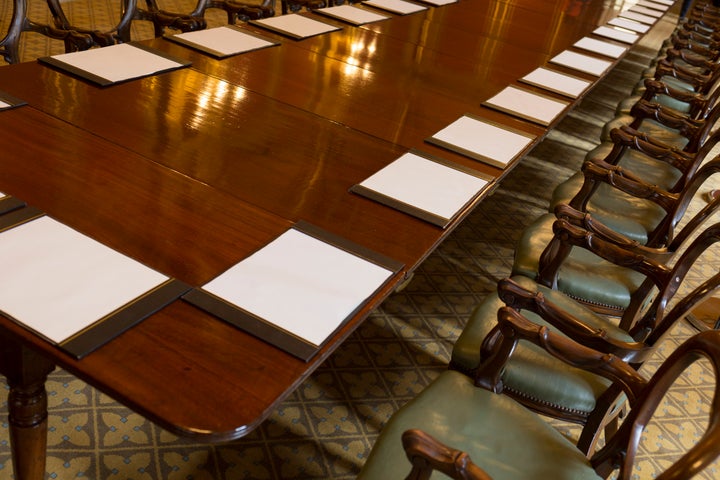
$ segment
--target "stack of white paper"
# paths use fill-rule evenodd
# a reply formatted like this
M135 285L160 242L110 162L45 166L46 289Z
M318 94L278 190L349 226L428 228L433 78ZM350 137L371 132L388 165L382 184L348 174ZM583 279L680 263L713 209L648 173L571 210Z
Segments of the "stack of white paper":
M627 47L622 46L598 40L588 37L584 37L573 45L574 47L601 54L613 58L617 59L627 51Z
M623 18L618 17L610 20L607 24L617 27L623 28L634 32L643 34L647 32L650 28L650 26L631 20Z
M204 290L316 346L321 345L354 310L365 301L391 276L393 272L295 229L291 229L249 257L240 262L204 286Z
M657 20L658 18L627 10L620 13L620 17L626 18L632 20L633 20L649 25L653 25Z
M572 98L576 98L586 90L590 86L592 82L560 73L543 67L540 67L527 75L521 78L520 81L558 93Z
M390 16L377 13L350 5L342 5L332 7L312 10L315 13L322 14L345 21L354 25L363 25L369 23L388 19Z
M110 83L123 81L150 75L184 66L183 64L147 50L127 43L100 48L57 55L48 58L66 66L75 68L105 80Z
M660 2L652 1L640 0L635 4L639 7L643 7L660 11L664 12L668 10L669 6L665 5Z
M548 125L564 110L569 106L568 102L560 101L540 95L521 89L515 87L509 86L483 103L485 105L522 118L544 125Z
M549 62L564 66L597 76L601 76L603 74L611 67L612 62L596 58L566 50L551 59Z
M514 159L526 148L532 143L535 137L528 134L523 134L465 115L430 137L428 141L458 152L480 161L503 168Z
M334 31L341 30L341 28L327 23L316 20L297 14L288 14L256 20L252 20L251 23L268 28L274 31L288 35L295 38L300 39L322 34Z
M168 280L165 276L48 217L44 216L0 233L0 292L0 309L12 318L53 342L59 343Z
M412 207L441 218L443 227L489 184L488 180L426 157L409 151L358 185L359 186ZM362 195L363 190L354 190ZM411 208L407 213L413 213Z
M629 11L649 16L656 18L659 18L663 16L663 12L653 9L647 8L640 6L635 5L627 10Z
M368 5L402 15L418 12L427 9L427 7L422 5L402 0L367 0L362 3Z
M636 42L640 36L634 33L621 31L614 28L605 26L602 26L593 31L594 34L615 40L625 43L632 44Z
M238 28L230 26L221 26L214 28L177 34L167 37L168 38L208 52L219 57L223 57L251 51L275 45L278 43L242 31Z

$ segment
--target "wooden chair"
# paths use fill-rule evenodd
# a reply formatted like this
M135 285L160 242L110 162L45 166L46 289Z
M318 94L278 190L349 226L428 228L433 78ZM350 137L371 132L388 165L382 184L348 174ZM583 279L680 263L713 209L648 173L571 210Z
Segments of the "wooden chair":
M324 8L327 6L333 6L324 0L281 0L281 10L282 14L295 13L300 11L304 8L307 10L311 10L315 9Z
M668 389L693 362L707 357L716 375L720 374L720 332L708 331L694 336L673 352L651 379L647 381L619 357L588 348L530 322L512 308L503 307L497 313L498 322L505 336L515 339L515 343L528 343L563 362L603 378L615 389L625 394L632 409L620 428L599 451L589 458L543 419L511 399L477 387L473 379L453 371L444 372L416 397L394 414L384 427L357 479L364 480L403 478L417 480L430 478L431 472L438 471L451 478L465 480L535 479L576 480L604 478L617 469L617 479L632 479L634 463L643 432ZM717 385L712 403L710 423L701 439L678 460L667 467L659 479L686 479L703 470L720 454L720 396Z
M683 252L671 267L652 259L658 252L631 242L623 243L596 230L592 232L575 226L564 220L557 220L556 232L570 244L584 248L601 258L634 270L647 278L633 294L630 304L618 322L595 312L560 291L549 288L523 276L514 276L498 283L498 293L490 295L476 307L452 350L451 368L473 376L478 384L493 391L505 393L533 410L557 418L584 425L577 446L584 452L591 452L602 428L618 411L618 393L609 389L609 383L604 379L569 367L531 345L515 344L513 338L505 336L496 321L495 314L504 304L522 312L533 322L550 327L592 348L617 355L637 368L646 360L664 334L698 304L711 296L720 287L720 272L711 275L699 286L679 299L676 295L685 277L705 251L720 240L720 224L714 224L703 231Z
M103 47L131 41L131 25L134 20L146 20L153 23L155 36L161 36L167 28L185 32L199 30L206 27L206 23L202 15L185 14L170 12L159 9L155 0L146 0L147 8L145 9L139 7L136 0L121 0L121 14L117 24L107 30L95 30L74 26L65 13L60 0L46 0L52 15L56 27L65 30L72 30L90 36L93 42L91 46L96 47ZM83 50L75 45L66 42L65 48L66 52ZM204 4L205 0L199 0Z
M8 30L5 35L0 41L0 55L2 55L5 61L12 64L20 62L19 49L21 34L25 32L33 32L42 34L50 38L64 41L66 45L70 45L73 49L78 50L90 48L94 43L90 35L71 30L38 23L30 20L27 16L27 0L13 0L13 11Z
M541 215L523 230L515 250L512 274L526 276L546 286L560 290L597 312L618 316L622 315L645 278L642 274L619 264L599 258L593 253L582 248L574 248L567 243L563 233L554 231L553 226L558 218L613 239L618 244L627 245L636 244L648 247L647 253L657 261L667 263L720 207L720 198L706 204L690 218L685 218L687 209L702 187L720 171L720 159L715 159L701 167L686 187L678 194L669 193L634 178L618 167L602 168L589 162L582 168L588 179L575 199L586 200L557 205L553 214ZM598 185L608 185L626 195L627 201L616 196L606 196L596 203L588 205L587 198L598 199L588 191Z

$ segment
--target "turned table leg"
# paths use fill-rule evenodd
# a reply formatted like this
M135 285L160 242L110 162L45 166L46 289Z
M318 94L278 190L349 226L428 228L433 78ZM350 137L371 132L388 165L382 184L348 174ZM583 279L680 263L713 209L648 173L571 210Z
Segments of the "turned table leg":
M0 336L0 369L6 377L10 389L8 401L10 434L14 472L16 480L41 480L45 479L47 436L47 397L45 387L46 376L54 369L54 365L43 357L25 347Z

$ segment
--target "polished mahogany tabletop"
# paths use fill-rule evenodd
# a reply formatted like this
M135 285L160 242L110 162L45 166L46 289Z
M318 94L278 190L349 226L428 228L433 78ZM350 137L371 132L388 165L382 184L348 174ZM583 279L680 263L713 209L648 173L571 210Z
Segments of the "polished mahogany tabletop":
M241 437L256 427L420 264L485 196L480 196L446 230L349 192L349 188L415 147L499 179L511 169L502 170L428 144L426 138L467 112L543 138L547 128L481 106L481 102L593 31L618 7L598 0L583 2L492 1L464 0L456 4L358 27L343 25L342 31L296 41L250 26L242 27L280 40L282 45L219 60L161 38L148 42L151 47L193 62L189 67L104 88L35 61L0 68L0 90L26 101L27 105L2 112L0 190L136 260L192 286L200 286L271 241L297 221L304 220L402 263L404 267L308 362L302 361L178 299L79 361L15 323L0 316L0 351L8 351L3 372L11 381L11 390L32 398L51 365L59 365L176 434L221 441ZM44 451L38 435L20 445L39 444L34 456L15 448L16 461L30 466ZM34 430L42 424L42 404L27 415ZM37 467L30 467L26 478L42 478ZM317 14L303 13L330 22Z

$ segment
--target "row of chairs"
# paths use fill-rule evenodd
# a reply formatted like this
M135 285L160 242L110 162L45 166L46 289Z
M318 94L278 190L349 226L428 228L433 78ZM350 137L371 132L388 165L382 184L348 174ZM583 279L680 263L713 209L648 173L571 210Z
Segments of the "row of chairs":
M588 152L580 171L556 187L549 212L528 226L516 248L512 276L497 283L497 290L475 308L454 347L449 368L387 422L358 479L403 478L426 479L435 471L455 479L518 478L579 479L605 477L617 469L619 479L632 478L634 459L643 431L668 389L681 373L700 358L706 358L719 376L720 332L711 329L692 338L675 351L649 381L638 373L674 325L720 289L720 273L701 268L704 256L720 239L720 223L705 226L720 204L715 197L691 215L689 207L720 167L720 157L711 158L720 133L716 125L720 110L717 101L720 65L716 41L720 40L720 9L697 0L626 101L619 103L616 116L605 125L599 146ZM707 431L685 455L667 468L660 478L689 478L706 468L720 453L720 380L718 378ZM543 416L582 424L582 433L573 443L552 427ZM684 280L693 274L692 290Z
M152 22L155 37L162 36L166 31L185 32L207 29L206 12L210 9L221 9L227 14L227 24L235 24L239 22L275 16L275 0L196 0L193 10L186 12L176 12L165 10L159 5L158 0L145 0L145 5L139 5L137 0L121 0L121 8L120 17L115 25L105 30L95 30L73 24L64 11L61 0L45 0L52 18L52 25L44 24L31 20L28 16L27 0L13 0L12 16L5 36L0 39L0 53L7 63L18 63L20 59L19 47L22 34L26 32L39 33L52 39L64 41L65 52L83 51L90 48L107 46L131 41L131 23L138 20ZM294 13L304 8L309 9L322 8L327 5L326 0L280 0L281 14ZM10 12L0 12L4 16Z

